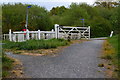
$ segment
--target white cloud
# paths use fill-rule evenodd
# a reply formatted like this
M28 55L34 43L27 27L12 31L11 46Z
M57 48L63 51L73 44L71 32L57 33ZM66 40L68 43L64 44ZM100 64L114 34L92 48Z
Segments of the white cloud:
M0 2L83 2L92 3L96 0L0 0Z

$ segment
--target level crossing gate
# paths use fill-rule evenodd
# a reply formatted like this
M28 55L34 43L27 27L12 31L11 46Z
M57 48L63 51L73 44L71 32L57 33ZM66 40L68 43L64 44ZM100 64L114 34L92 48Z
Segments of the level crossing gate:
M35 31L29 31L27 28L27 31L18 31L12 32L10 28L9 33L10 34L4 34L3 39L4 37L4 40L8 37L10 41L18 42L22 42L27 40L34 39L40 40L41 39L48 39L55 38L59 39L57 38L62 38L67 40L68 39L79 39L83 38L86 39L90 39L90 26L86 27L80 27L66 26L61 26L57 24L55 24L54 27L55 28L50 31L39 31L41 30Z
M56 32L55 36L56 38L60 38L69 39L67 38L74 39L79 39L83 38L86 39L90 39L90 26L86 27L80 27L66 26L61 26L57 24L55 24L55 34Z

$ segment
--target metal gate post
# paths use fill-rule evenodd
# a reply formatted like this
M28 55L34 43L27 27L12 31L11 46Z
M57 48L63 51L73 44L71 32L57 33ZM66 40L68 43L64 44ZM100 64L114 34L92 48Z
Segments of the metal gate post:
M89 27L89 40L90 38L90 25Z

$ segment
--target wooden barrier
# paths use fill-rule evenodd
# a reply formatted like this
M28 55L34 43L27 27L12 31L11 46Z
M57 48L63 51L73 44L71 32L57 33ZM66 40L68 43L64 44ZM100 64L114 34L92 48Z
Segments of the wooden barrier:
M9 33L10 34L6 35L4 33L4 39L5 41L5 37L9 35L9 40L12 41L17 42L21 42L32 39L40 40L41 39L49 39L54 38L58 39L59 38L68 39L68 37L71 39L82 39L80 38L90 39L90 26L88 27L79 27L65 26L60 26L57 24L55 24L54 27L55 28L50 31L39 31L41 30L35 31L29 31L28 29L25 31L18 31L12 32L10 28Z

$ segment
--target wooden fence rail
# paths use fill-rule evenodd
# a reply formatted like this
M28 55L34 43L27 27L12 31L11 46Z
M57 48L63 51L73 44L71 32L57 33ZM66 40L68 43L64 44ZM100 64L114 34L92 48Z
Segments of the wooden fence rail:
M37 30L39 31L29 31L28 29L25 31L18 31L12 32L10 28L9 30L9 34L3 34L3 40L8 40L16 42L21 42L32 39L40 40L41 39L46 39L57 38L61 38L68 39L69 36L71 40L72 39L79 39L81 38L90 39L90 27L78 27L64 26L60 26L57 24L55 24L54 29L53 29L50 31L43 31Z

